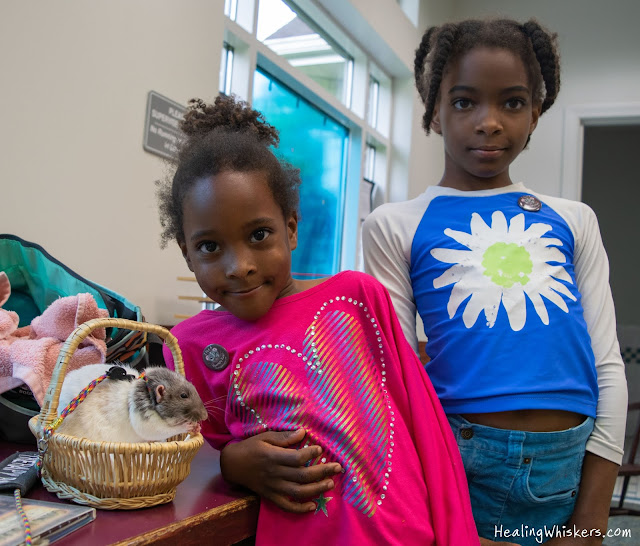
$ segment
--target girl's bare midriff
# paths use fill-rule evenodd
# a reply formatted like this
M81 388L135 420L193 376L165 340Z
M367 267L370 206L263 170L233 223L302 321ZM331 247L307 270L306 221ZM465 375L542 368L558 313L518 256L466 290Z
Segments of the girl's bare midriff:
M550 410L534 409L532 410L519 410L491 413L483 413L463 414L462 416L470 422L482 425L501 429L518 430L532 432L552 432L566 430L578 426L585 420L585 416L577 413L560 410Z

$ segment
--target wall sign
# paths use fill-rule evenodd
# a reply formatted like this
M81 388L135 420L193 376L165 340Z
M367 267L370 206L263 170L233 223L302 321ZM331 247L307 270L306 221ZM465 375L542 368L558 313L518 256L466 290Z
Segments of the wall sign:
M179 139L181 135L180 124L186 111L185 107L151 90L148 95L144 139L143 147L147 151L169 159L176 159Z

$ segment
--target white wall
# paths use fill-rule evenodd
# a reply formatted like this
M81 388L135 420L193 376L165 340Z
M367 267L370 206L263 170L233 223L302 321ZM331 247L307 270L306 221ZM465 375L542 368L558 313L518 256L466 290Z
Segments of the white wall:
M417 29L395 0L312 0L323 8L358 44L365 51L391 76L404 77L409 75L413 66L413 52L417 33Z
M78 273L125 296L142 307L148 321L166 324L175 322L173 314L182 310L175 297L180 289L175 277L189 273L175 244L162 251L158 243L160 228L156 208L154 181L163 175L164 167L161 159L142 150L147 92L153 90L183 104L196 95L209 100L216 95L223 30L222 11L223 0L82 0L13 2L0 0L0 65L2 112L0 179L0 232L14 234L39 244Z
M423 0L421 15L422 28L448 20L498 15L510 17L522 21L534 17L551 30L558 33L561 58L561 90L555 105L543 115L529 147L512 166L512 179L523 181L537 191L553 195L560 195L562 172L562 143L564 110L570 106L590 104L604 104L637 102L640 85L640 34L636 26L640 18L640 3L635 0L611 0L605 3L598 0L497 0L452 0L448 2L449 12L444 8L443 0ZM442 172L442 140L436 135L427 138L416 136L416 144L422 139L424 150L423 158L415 158L408 192L411 197L420 194L427 185L437 183Z
M414 88L414 117L412 129L412 136L408 186L405 198L412 198L422 193L427 185L434 185L438 183L444 169L444 152L441 138L434 134L427 136L422 126L422 117L425 110L412 78L412 84ZM455 3L450 0L422 0L419 17L418 38L415 43L414 50L418 47L422 36L428 27L441 24L453 18L453 8Z
M174 314L191 314L198 310L197 303L177 301L177 293L201 294L195 283L179 283L176 277L190 274L175 243L161 251L158 242L160 232L154 182L168 171L160 158L142 150L147 94L151 89L184 105L194 95L210 101L217 93L220 53L224 35L223 0L75 0L15 2L0 0L0 68L3 130L0 135L1 162L0 233L11 233L39 244L78 273L121 294L141 306L148 322L174 324ZM394 0L316 0L367 50L378 54L375 60L392 74L409 79L418 32ZM406 130L402 144L407 142L414 111L396 112ZM403 175L399 181L405 195L408 176ZM412 92L410 86L404 85L409 105Z

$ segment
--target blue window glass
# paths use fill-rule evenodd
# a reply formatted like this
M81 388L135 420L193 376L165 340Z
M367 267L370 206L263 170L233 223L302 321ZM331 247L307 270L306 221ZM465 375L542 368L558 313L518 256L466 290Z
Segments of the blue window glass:
M349 134L348 129L305 100L283 84L262 70L255 72L252 106L263 114L268 123L275 126L280 131L280 144L276 152L278 156L300 169L302 182L300 194L300 215L298 227L298 247L293 253L292 269L295 277L310 278L333 274L339 270L344 211L346 176L346 153Z

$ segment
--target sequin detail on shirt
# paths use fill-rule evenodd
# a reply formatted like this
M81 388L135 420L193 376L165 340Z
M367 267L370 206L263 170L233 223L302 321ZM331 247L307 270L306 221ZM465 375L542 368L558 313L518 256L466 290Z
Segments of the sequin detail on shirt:
M392 471L394 424L394 413L386 388L384 345L376 320L361 302L340 296L325 301L306 330L306 336L302 347L271 343L248 349L236 362L229 393L229 410L243 422L245 437L268 430L294 430L303 426L307 432L306 441L316 443L323 448L323 455L310 463L338 461L345 471L342 480L342 498L348 503L370 517L383 502ZM331 505L327 505L327 515L331 517Z

